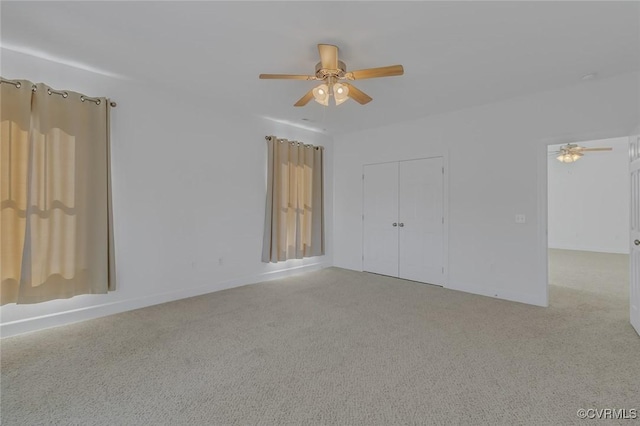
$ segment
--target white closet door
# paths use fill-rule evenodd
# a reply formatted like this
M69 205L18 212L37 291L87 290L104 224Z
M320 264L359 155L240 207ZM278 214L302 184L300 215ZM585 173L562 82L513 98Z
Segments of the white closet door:
M363 213L363 271L398 277L398 229L397 225L398 217L398 163L386 163L364 166Z
M399 162L399 278L413 280L438 285L444 285L444 275L443 268L444 264L443 247L444 242L443 177L443 162L442 157Z
M630 170L631 188L630 233L631 246L630 251L630 321L636 331L640 334L640 128L638 128L636 133L630 137Z

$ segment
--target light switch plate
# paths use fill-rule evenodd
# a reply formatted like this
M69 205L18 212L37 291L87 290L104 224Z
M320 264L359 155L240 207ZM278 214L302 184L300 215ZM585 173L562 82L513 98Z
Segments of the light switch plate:
M515 222L521 224L525 223L526 222L526 218L525 214L516 214L515 217Z

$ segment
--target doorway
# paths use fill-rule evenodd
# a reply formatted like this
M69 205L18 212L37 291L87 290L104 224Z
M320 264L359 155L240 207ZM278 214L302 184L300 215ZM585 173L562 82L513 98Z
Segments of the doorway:
M626 311L629 306L629 217L630 195L629 168L629 138L625 137L575 142L571 144L548 145L547 176L547 250L549 297L551 306L571 301L584 304L586 300L599 301Z

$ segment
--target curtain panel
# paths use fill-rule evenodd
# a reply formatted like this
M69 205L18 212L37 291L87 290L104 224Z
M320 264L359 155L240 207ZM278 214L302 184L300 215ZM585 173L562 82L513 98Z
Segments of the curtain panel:
M109 139L109 101L105 98L89 98L71 91L58 92L43 84L34 84L25 80L17 80L15 85L4 81L0 85L0 279L0 303L35 303L87 294L104 293L115 288L115 272L110 190Z
M271 136L267 138L268 152L267 187L262 262L278 262L290 259L323 255L325 253L324 228L323 175L323 147L308 145Z

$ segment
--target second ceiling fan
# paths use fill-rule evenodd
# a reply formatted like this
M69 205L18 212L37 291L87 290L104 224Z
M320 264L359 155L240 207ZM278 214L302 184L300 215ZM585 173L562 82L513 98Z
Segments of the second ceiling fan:
M570 144L562 145L557 151L553 151L548 154L556 156L557 160L564 163L571 163L576 161L583 157L585 152L600 151L612 151L612 147L606 147L588 148L580 146L576 144L568 143Z
M404 70L402 65L396 65L352 71L347 71L346 65L338 59L338 46L323 44L318 44L320 61L316 66L315 75L266 74L260 74L259 79L280 79L313 80L323 81L320 85L310 90L293 105L298 107L306 105L312 98L326 107L329 103L329 98L333 97L337 106L350 98L363 105L370 102L372 98L344 80L356 80L403 75Z

